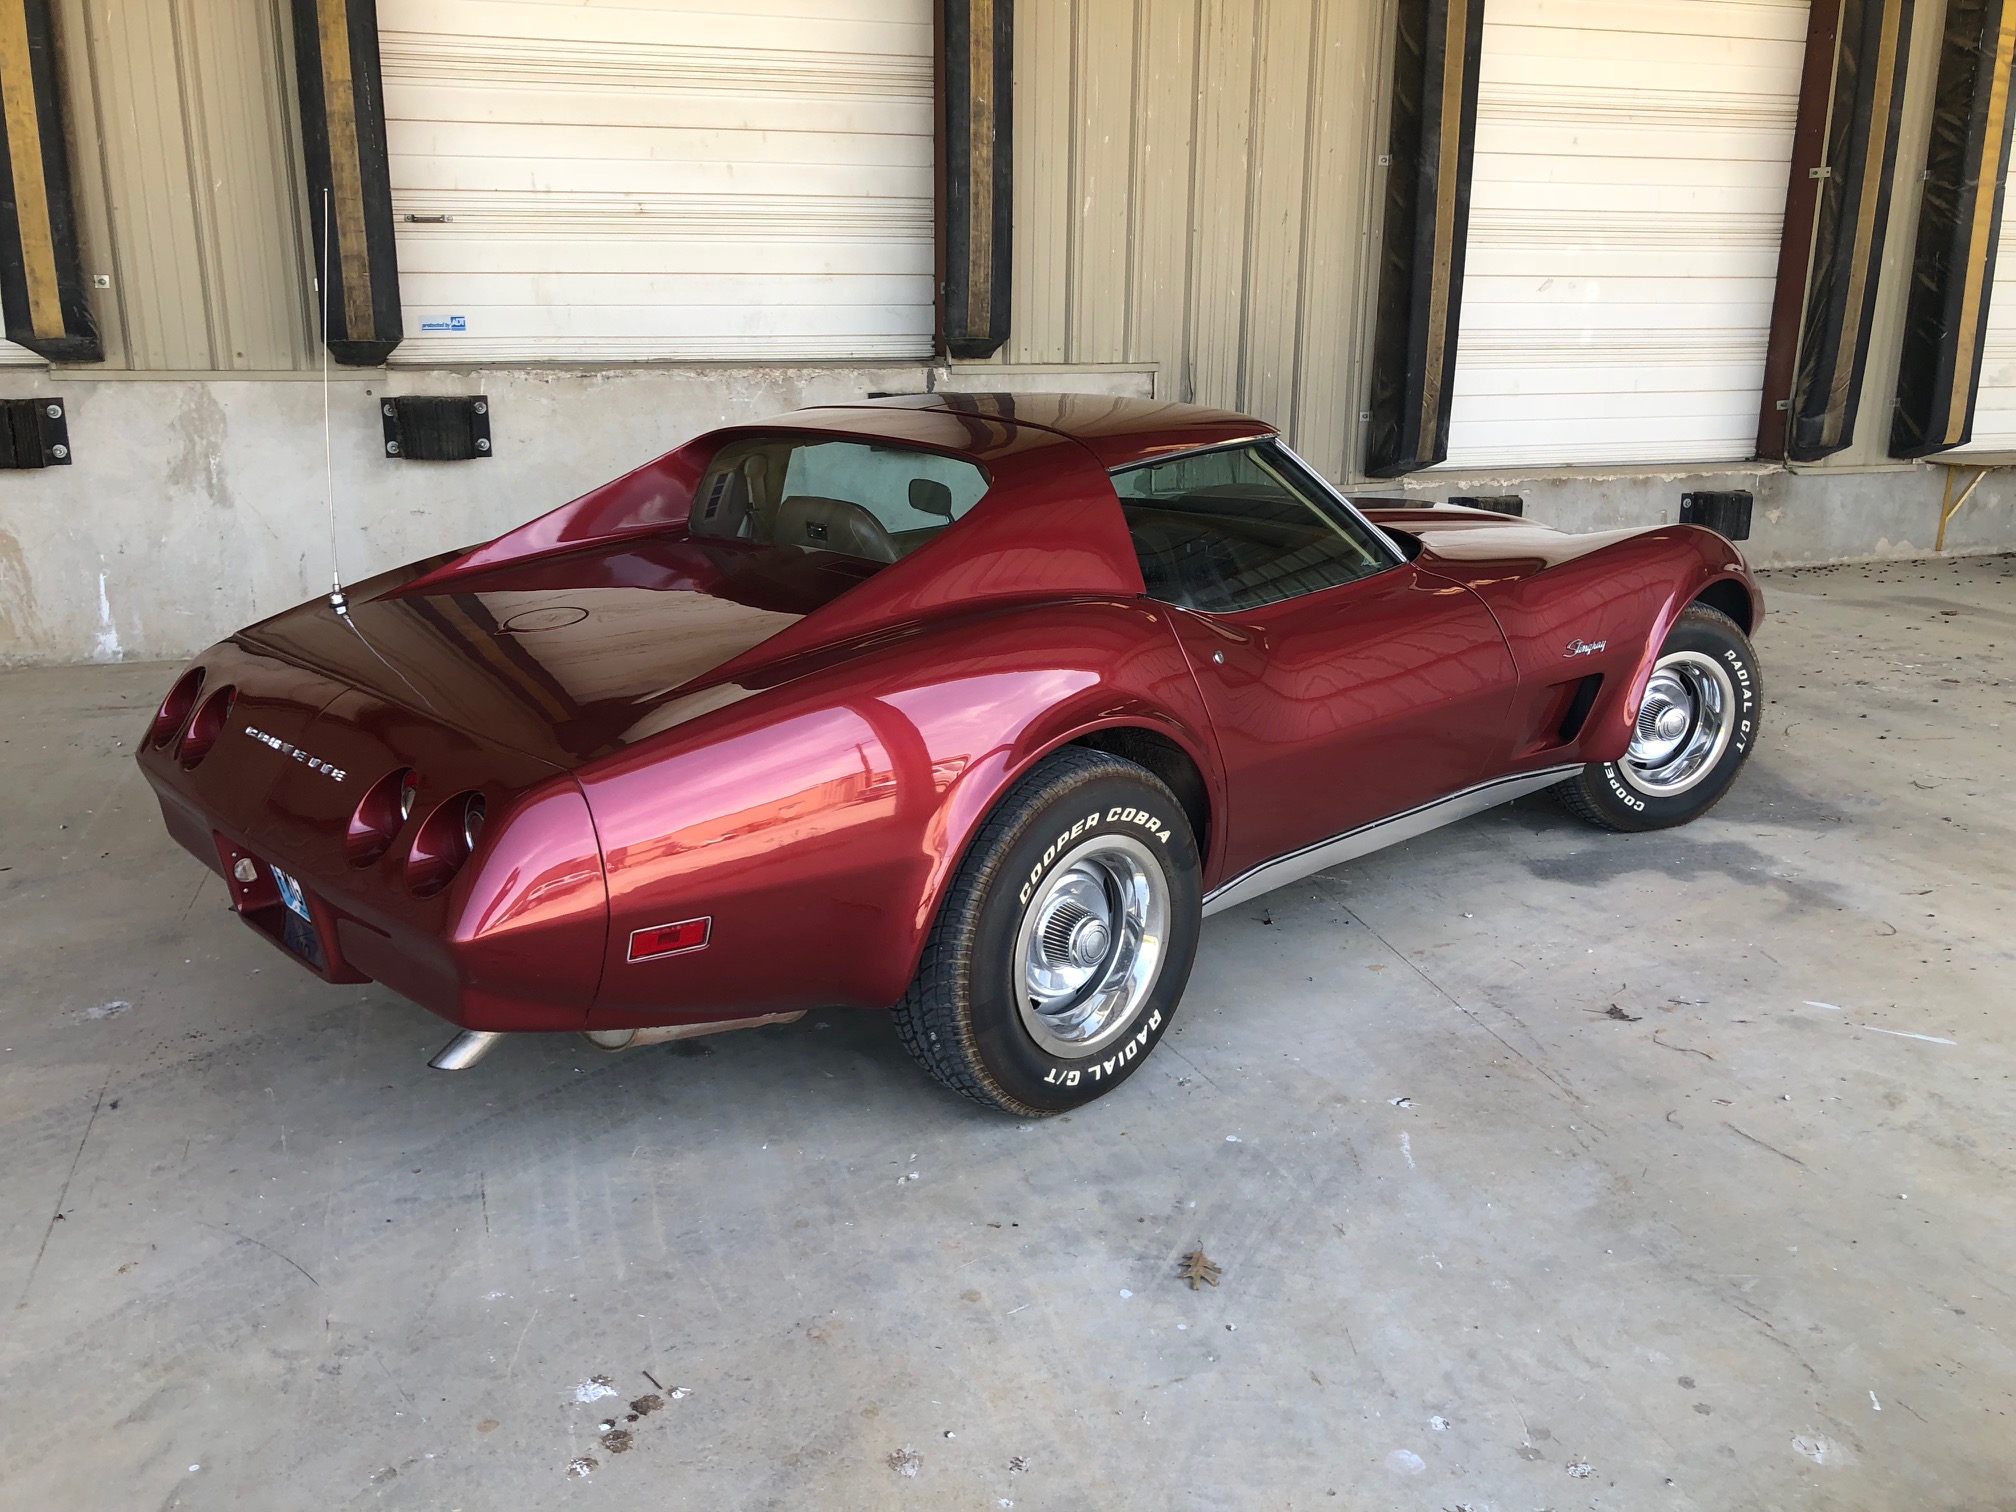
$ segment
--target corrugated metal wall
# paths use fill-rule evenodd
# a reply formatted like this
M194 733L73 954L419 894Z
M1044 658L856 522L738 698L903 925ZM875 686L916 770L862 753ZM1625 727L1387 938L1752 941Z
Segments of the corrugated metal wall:
M1027 364L1156 362L1164 394L1251 410L1281 425L1313 464L1339 478L1355 456L1388 24L1382 0L1018 0L1013 335L1000 360ZM313 367L312 288L293 110L291 35L284 0L57 0L86 260L111 286L93 291L112 369L280 371Z
M292 41L283 0L55 0L87 277L110 280L92 293L110 368L197 371L274 371L311 367L310 282L294 125Z
M1280 425L1310 462L1337 479L1356 458L1368 256L1376 223L1372 204L1386 76L1386 10L1379 0L1017 0L1014 168L1015 226L1012 334L998 361L1029 364L1159 362L1162 395L1244 409Z

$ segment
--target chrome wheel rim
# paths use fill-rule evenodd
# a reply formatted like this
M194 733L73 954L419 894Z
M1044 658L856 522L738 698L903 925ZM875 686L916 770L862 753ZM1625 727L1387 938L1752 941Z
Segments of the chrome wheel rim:
M1672 652L1658 661L1645 689L1628 751L1616 768L1630 786L1649 797L1670 797L1688 791L1707 777L1723 756L1732 736L1736 693L1729 673L1718 661L1700 652Z
M1093 837L1063 856L1024 906L1016 938L1012 969L1022 1023L1040 1048L1055 1057L1077 1059L1094 1055L1126 1033L1149 996L1166 954L1171 909L1168 883L1156 859L1141 842L1125 836Z

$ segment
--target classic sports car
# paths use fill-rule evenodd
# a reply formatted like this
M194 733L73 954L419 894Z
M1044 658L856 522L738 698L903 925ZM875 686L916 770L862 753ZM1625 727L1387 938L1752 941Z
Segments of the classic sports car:
M1019 1116L1060 1113L1113 1089L1169 1031L1207 914L1489 806L1549 787L1578 816L1614 830L1651 830L1696 818L1727 791L1759 731L1758 591L1736 548L1709 530L1677 525L1572 535L1496 514L1452 507L1354 508L1253 418L1193 406L1078 396L935 395L818 409L714 431L485 546L401 568L250 627L207 651L174 682L138 755L174 837L224 877L242 919L327 981L378 981L464 1028L434 1063L459 1069L511 1031L582 1031L604 1049L787 1020L819 1007L892 1008L906 1047L945 1086Z

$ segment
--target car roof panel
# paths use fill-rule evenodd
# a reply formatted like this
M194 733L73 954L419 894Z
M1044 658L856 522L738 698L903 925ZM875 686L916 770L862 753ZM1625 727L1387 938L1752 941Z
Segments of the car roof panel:
M990 427L997 424L1045 431L1068 437L1086 447L1109 470L1179 452L1272 436L1277 430L1265 422L1235 412L1173 401L1079 393L942 392L925 394L890 396L832 408L858 413L867 409L894 416L948 414ZM922 424L914 440L927 445ZM892 429L892 440L904 433Z

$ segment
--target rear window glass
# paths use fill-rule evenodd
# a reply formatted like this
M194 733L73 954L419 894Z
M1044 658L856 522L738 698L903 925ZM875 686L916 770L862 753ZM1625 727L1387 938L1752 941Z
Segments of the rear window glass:
M689 527L695 538L715 538L838 554L878 563L897 561L968 512L988 490L987 475L972 462L924 451L853 441L777 436L731 442L715 455L696 492Z
M1347 583L1395 565L1394 555L1350 514L1325 506L1318 488L1291 459L1264 445L1196 453L1112 474L1150 597L1186 608L1219 613L1248 609Z

